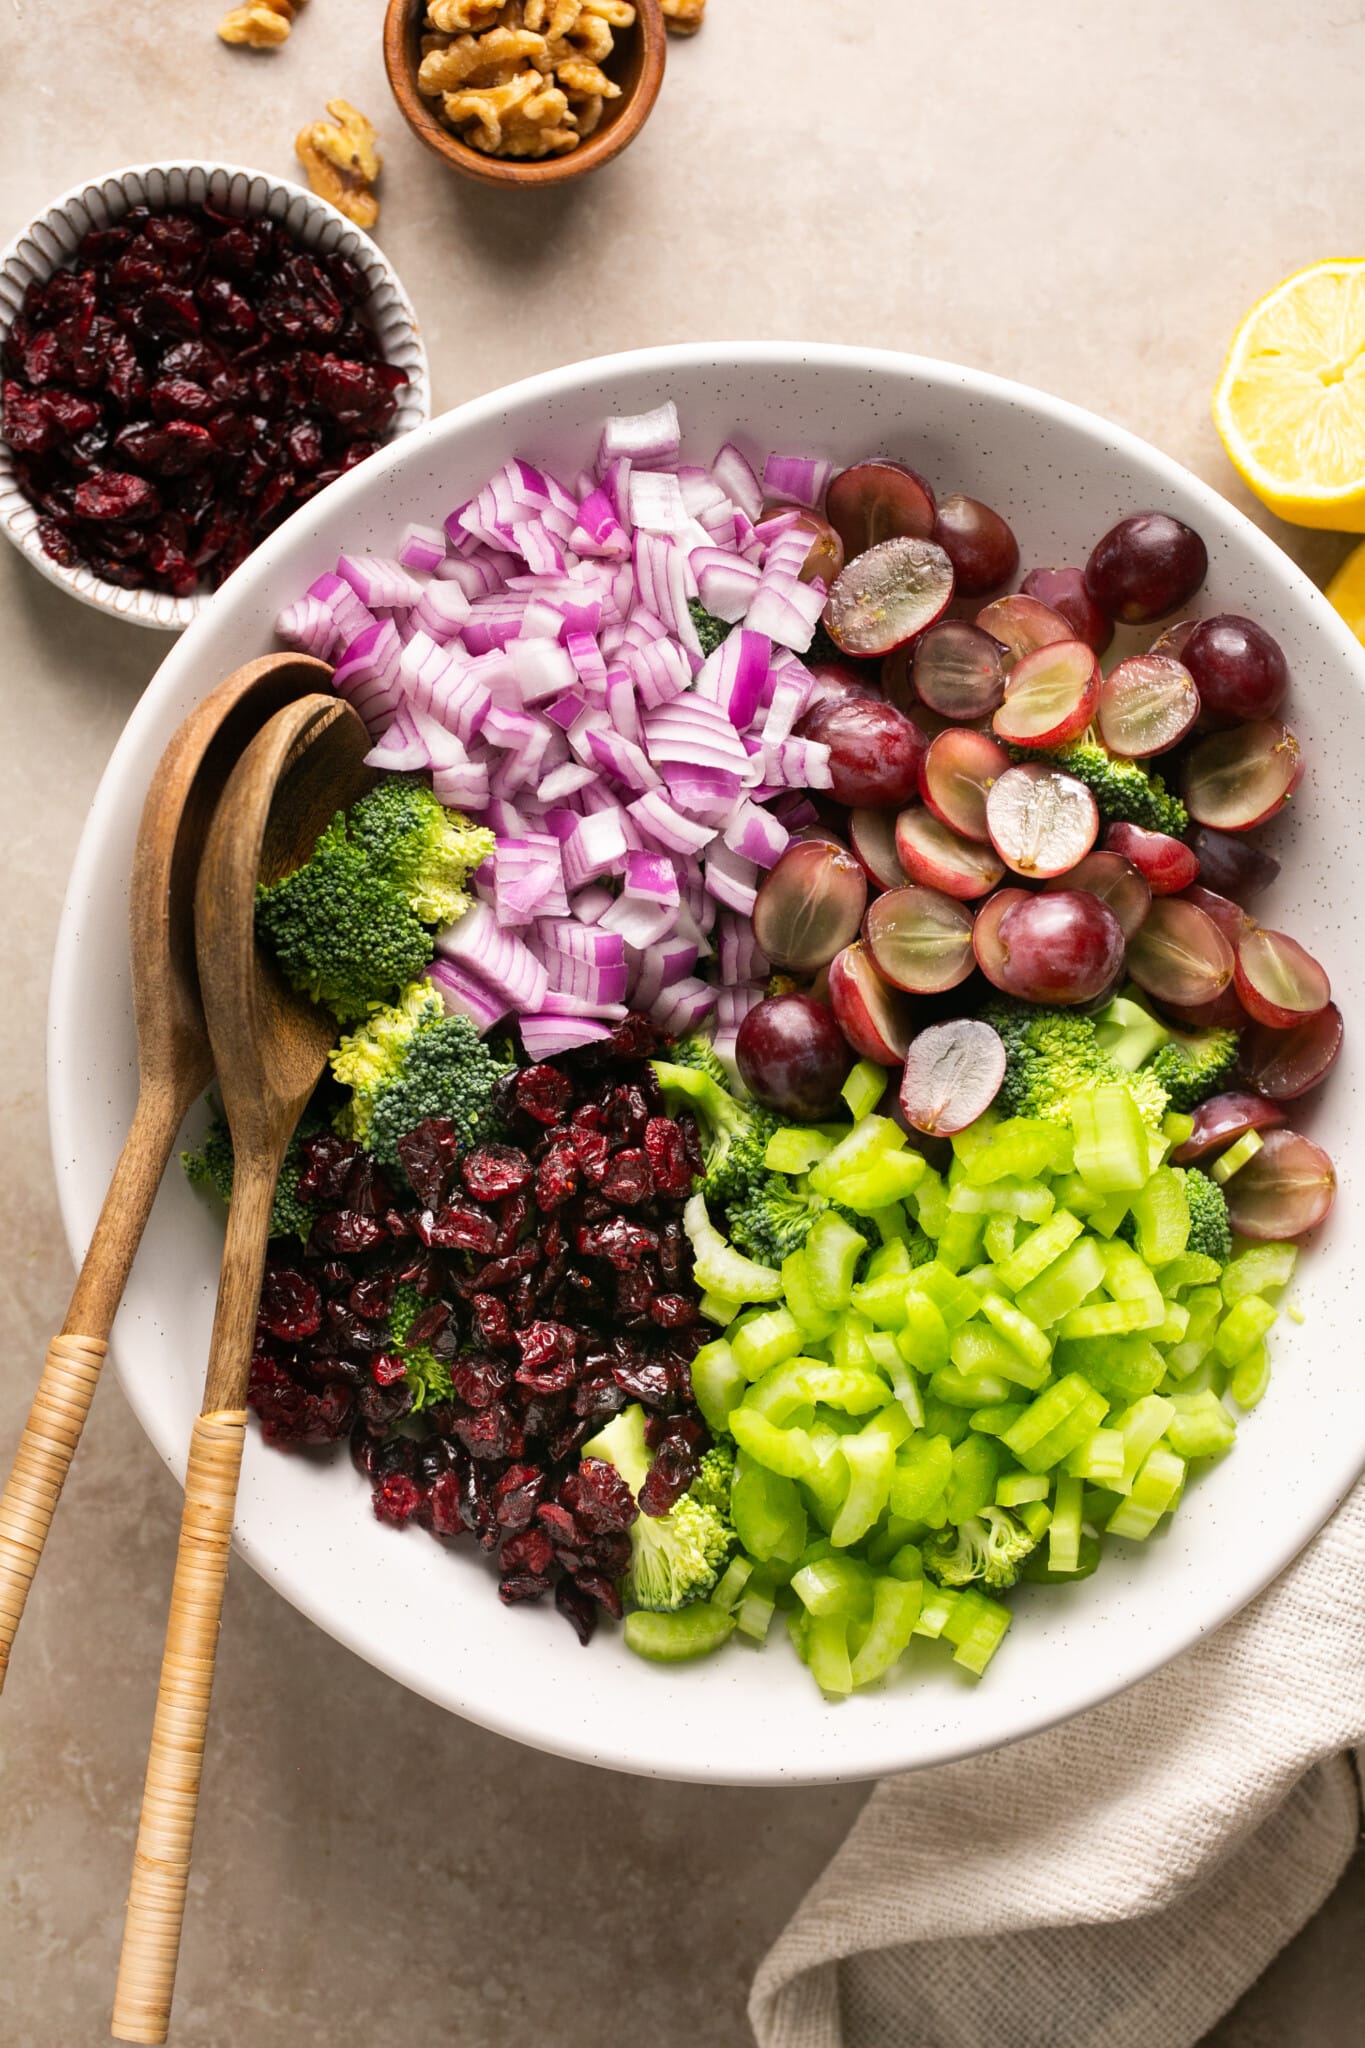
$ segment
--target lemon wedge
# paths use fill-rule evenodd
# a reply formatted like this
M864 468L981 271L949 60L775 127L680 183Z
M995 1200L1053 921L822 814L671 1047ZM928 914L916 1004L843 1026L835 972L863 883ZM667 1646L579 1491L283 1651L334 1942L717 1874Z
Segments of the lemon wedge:
M1365 543L1360 543L1346 558L1325 588L1325 595L1359 640L1365 643Z
M1231 460L1256 496L1279 517L1306 526L1365 533L1365 258L1323 261L1291 275L1253 307L1235 333L1213 399L1213 419Z

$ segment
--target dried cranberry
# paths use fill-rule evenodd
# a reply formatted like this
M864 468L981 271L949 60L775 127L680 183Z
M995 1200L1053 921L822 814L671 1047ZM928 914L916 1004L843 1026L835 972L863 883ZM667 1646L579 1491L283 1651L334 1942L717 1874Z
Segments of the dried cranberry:
M336 1383L315 1394L298 1384L276 1359L259 1349L252 1358L247 1402L260 1419L264 1441L274 1445L322 1444L337 1440L348 1428L352 1412L352 1395L348 1387Z
M553 1546L549 1537L542 1528L526 1527L517 1533L509 1534L502 1545L499 1561L500 1569L505 1573L525 1571L543 1575L549 1571L553 1561Z
M530 1525L548 1482L546 1472L528 1463L512 1464L499 1478L492 1489L492 1501L495 1520L500 1528L509 1532L521 1531Z
M385 1238L384 1226L374 1218L345 1210L338 1210L320 1215L314 1220L309 1241L309 1250L316 1252L335 1252L348 1255L371 1249Z
M156 488L148 479L125 472L111 470L80 482L74 494L74 509L80 517L98 521L147 521L160 511L161 501Z
M462 1162L461 1175L467 1191L479 1201L494 1202L519 1192L529 1184L533 1171L531 1163L524 1151L514 1146L499 1144L483 1144L471 1151Z
M374 1384L383 1390L406 1380L406 1367L402 1357L394 1353L380 1352L370 1360L370 1373Z
M454 1201L436 1213L425 1209L416 1220L418 1235L428 1246L491 1253L496 1240L496 1222L487 1212L466 1201Z
M481 1266L473 1277L471 1291L498 1291L534 1271L541 1261L540 1247L534 1242L527 1242Z
M549 1577L528 1572L518 1572L502 1577L498 1584L498 1596L505 1605L510 1605L539 1600L551 1591L552 1582Z
M613 1369L612 1378L626 1395L648 1407L667 1408L674 1404L674 1391L671 1373L665 1360L637 1355L622 1359Z
M467 1527L462 1508L462 1490L460 1478L454 1469L446 1469L430 1483L429 1504L432 1531L438 1536L454 1537L465 1533Z
M588 1646L595 1631L597 1612L596 1606L589 1594L581 1590L570 1577L564 1576L555 1585L554 1595L556 1608L571 1625L582 1647Z
M514 1085L514 1097L517 1107L540 1124L549 1125L559 1122L572 1096L572 1084L564 1073L549 1064L539 1063L517 1072Z
M607 1104L607 1133L609 1138L620 1144L634 1145L639 1143L648 1122L649 1106L641 1089L636 1084L624 1084L612 1089Z
M384 1216L392 1205L393 1193L377 1161L370 1154L362 1154L353 1166L346 1183L343 1207L371 1217Z
M623 1605L619 1589L614 1581L589 1570L580 1570L574 1573L574 1580L579 1589L588 1594L615 1619L621 1620L623 1612Z
M410 1185L424 1208L435 1210L440 1207L460 1154L459 1132L449 1120L430 1118L397 1142L399 1157Z
M670 1435L660 1444L640 1492L639 1501L642 1510L652 1517L660 1517L667 1514L687 1490L697 1474L699 1460L695 1448L684 1440Z
M690 1195L694 1175L694 1169L688 1153L683 1130L678 1122L669 1117L651 1117L645 1125L643 1143L658 1192L682 1200Z
M570 1510L560 1502L542 1501L535 1510L535 1519L549 1534L557 1546L575 1552L581 1545L583 1537Z
M297 1342L315 1334L322 1323L322 1297L317 1286L294 1269L267 1265L258 1310L258 1328L283 1341Z
M615 1467L605 1460L585 1457L576 1471L565 1477L560 1489L560 1497L577 1522L594 1535L628 1530L638 1517L639 1507L630 1486Z
M488 1408L456 1420L455 1433L473 1458L483 1461L521 1458L526 1447L523 1431L512 1411L502 1402L497 1402Z
M425 1491L414 1479L403 1473L393 1473L379 1480L373 1488L372 1497L373 1510L377 1519L397 1527L405 1526L426 1504L427 1496Z
M630 1222L623 1216L611 1216L602 1222L579 1228L575 1233L575 1246L581 1255L605 1258L619 1272L636 1266L658 1246L654 1231Z
M613 1155L601 1182L603 1198L625 1206L634 1206L651 1198L654 1192L653 1179L649 1163L643 1150L626 1146Z
M450 1326L451 1314L448 1304L442 1300L431 1303L414 1317L408 1329L407 1342L411 1345L428 1345L446 1332Z
M386 1318L391 1307L396 1285L396 1276L391 1270L368 1276L358 1281L351 1291L348 1299L349 1305L355 1314L367 1320L381 1321Z
M513 1337L510 1319L505 1305L496 1295L481 1292L473 1295L470 1304L474 1316L476 1332L481 1343L496 1348L509 1346Z
M449 1369L453 1390L465 1405L476 1411L488 1408L500 1399L511 1383L511 1367L506 1361L487 1354L469 1353L449 1361Z
M536 1199L538 1208L543 1212L551 1212L570 1199L577 1191L577 1161L572 1147L565 1142L550 1145L536 1165Z
M376 1431L385 1431L411 1411L413 1395L405 1377L382 1389L372 1383L364 1383L356 1391L356 1407L368 1425Z
M618 1026L601 1050L616 1060L647 1058L658 1052L662 1041L660 1032L648 1017L639 1012L631 1012Z

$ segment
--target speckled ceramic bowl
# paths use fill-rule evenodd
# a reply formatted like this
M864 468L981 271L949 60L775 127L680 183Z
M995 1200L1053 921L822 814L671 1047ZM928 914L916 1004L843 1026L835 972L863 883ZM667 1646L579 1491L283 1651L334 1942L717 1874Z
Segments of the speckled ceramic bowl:
M292 182L233 165L185 162L130 167L72 188L0 251L0 343L5 337L30 284L44 281L70 261L81 238L92 229L115 223L130 207L144 204L156 212L205 201L235 216L263 216L285 224L305 248L342 253L360 268L371 286L366 310L388 360L408 373L390 433L394 440L423 423L430 413L430 384L426 356L413 309L398 276L374 242L327 201ZM107 582L86 567L64 568L44 551L37 530L40 515L19 487L8 446L0 439L0 530L42 574L83 602L128 621L174 632L187 627L209 601L211 591L184 597L148 590L132 590Z
M1292 1115L1329 1144L1343 1176L1338 1207L1291 1290L1307 1319L1275 1329L1273 1383L1227 1460L1193 1480L1173 1525L1144 1545L1115 1543L1097 1575L1073 1588L1023 1588L1009 1638L979 1685L921 1644L888 1686L831 1706L821 1698L778 1627L762 1652L735 1646L699 1665L660 1669L634 1660L610 1628L585 1652L552 1610L505 1611L477 1554L379 1525L347 1456L283 1456L249 1434L235 1534L246 1559L320 1625L408 1686L519 1741L609 1767L693 1779L765 1784L867 1777L947 1761L1033 1733L1123 1689L1216 1628L1281 1570L1345 1496L1365 1461L1365 1376L1360 1369L1361 1236L1365 1180L1365 973L1353 886L1365 741L1365 654L1320 595L1261 532L1181 467L1119 428L1040 393L950 365L868 350L730 343L657 349L559 369L463 406L380 454L298 513L257 551L166 660L136 709L101 785L76 861L60 937L52 992L50 1080L53 1144L66 1229L75 1253L85 1246L135 1099L135 1053L124 930L130 855L147 779L173 727L212 680L271 647L274 614L345 548L388 552L407 521L437 522L513 451L574 475L595 445L602 416L677 400L689 457L705 461L732 435L754 457L774 448L846 461L884 452L1000 507L1018 531L1025 564L1076 562L1119 515L1155 506L1192 522L1207 539L1211 569L1197 608L1250 613L1282 641L1294 676L1289 715L1305 746L1309 771L1291 811L1269 834L1285 871L1258 908L1328 962L1348 1022L1345 1052L1326 1088ZM180 1473L200 1391L223 1230L221 1213L172 1172L161 1190L114 1335L120 1379L158 1452Z

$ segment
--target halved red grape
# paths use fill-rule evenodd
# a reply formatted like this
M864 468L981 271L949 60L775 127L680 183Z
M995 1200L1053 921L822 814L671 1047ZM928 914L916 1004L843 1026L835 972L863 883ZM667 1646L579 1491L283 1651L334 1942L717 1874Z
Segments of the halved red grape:
M890 1067L904 1060L913 1030L913 1006L903 992L894 988L878 973L863 943L858 939L838 953L829 966L829 998L835 1016L849 1043L860 1056Z
M996 935L1007 985L1012 993L1037 1003L1070 1005L1091 1001L1109 987L1124 965L1124 936L1116 915L1096 895L1076 890L1057 890L1024 897L1001 916Z
M850 559L891 538L906 537L927 540L932 534L935 515L935 496L927 481L906 465L885 459L856 464L835 476L826 491L825 513Z
M1247 915L1240 905L1196 881L1181 891L1182 899L1193 903L1211 917L1235 950L1249 923Z
M1189 888L1199 874L1198 860L1191 849L1182 841L1164 833L1144 829L1129 823L1116 821L1106 829L1104 844L1106 849L1124 856L1141 872L1154 896L1171 895Z
M1076 637L1088 643L1097 655L1102 655L1111 643L1114 630L1113 624L1094 602L1086 588L1083 571L1074 567L1044 567L1031 570L1022 582L1021 591L1059 614L1067 621Z
M1213 1097L1198 1105L1192 1113L1194 1127L1190 1137L1174 1150L1171 1156L1174 1163L1183 1166L1196 1163L1234 1142L1249 1130L1264 1130L1284 1124L1285 1114L1277 1104L1258 1094L1241 1091L1229 1091Z
M794 994L764 999L748 1011L738 1028L735 1055L740 1077L754 1099L777 1114L802 1122L820 1121L834 1114L840 1104L840 1090L852 1064L850 1049L830 1007L808 995Z
M1058 747L1079 736L1092 721L1100 697L1101 675L1096 656L1088 644L1075 638L1046 644L1019 658L1006 681L1004 700L992 719L994 732L1014 745L1041 748Z
M1239 997L1249 1014L1257 1021L1278 1030L1298 1026L1324 1009L1332 996L1329 977L1318 961L1289 935L1250 924L1236 947L1235 985Z
M916 723L878 697L848 697L818 705L799 720L798 734L828 746L832 797L850 807L895 806L906 803L917 789L919 763L928 743Z
M1084 784L1049 764L1029 762L1008 769L991 788L987 801L987 824L991 842L1008 868L1029 878L1046 879L1066 873L1089 852L1097 837L1099 820L1094 797Z
M1013 886L1007 886L997 890L978 907L972 930L972 942L977 964L988 980L997 988L1007 993L1015 993L1007 975L1005 954L999 938L999 926L1005 915L1015 904L1029 900L1032 892Z
M1083 891L1098 897L1116 916L1126 941L1141 927L1151 906L1153 892L1144 876L1132 862L1119 852L1096 850L1086 855L1075 867L1045 883L1046 891L1069 890Z
M1174 897L1156 897L1143 925L1128 943L1128 969L1132 979L1161 1002L1182 1005L1204 1004L1215 1000L1233 981L1234 951L1211 918L1193 904Z
M852 850L872 882L882 889L899 887L908 879L901 865L895 849L895 813L885 809L859 808L852 812L849 822Z
M1201 880L1207 887L1239 902L1261 892L1275 880L1280 871L1280 863L1271 855L1242 837L1200 826L1189 834L1189 842L1200 862Z
M1225 1184L1229 1218L1235 1232L1257 1240L1279 1240L1298 1237L1319 1226L1330 1212L1336 1193L1336 1175L1330 1158L1321 1147L1292 1130L1277 1128L1266 1132L1260 1151Z
M938 890L913 884L883 893L868 906L861 933L877 971L895 987L913 993L931 994L954 988L969 976L973 969L972 916L965 904Z
M1276 1101L1294 1100L1319 1084L1334 1065L1343 1041L1343 1018L1337 1004L1330 1001L1317 1015L1285 1031L1254 1023L1243 1035L1240 1048L1241 1068L1253 1087Z
M1200 588L1207 572L1207 551L1201 537L1189 526L1161 512L1144 512L1123 519L1106 533L1092 551L1085 568L1085 585L1094 602L1110 617L1128 624L1145 624L1159 620L1183 606Z
M1186 760L1183 793L1190 816L1198 824L1229 832L1245 831L1277 814L1301 781L1305 766L1299 744L1291 731L1278 721L1262 721L1211 734L1192 747Z
M1214 1028L1226 1028L1241 1032L1250 1026L1251 1020L1240 1001L1233 983L1229 983L1217 996L1205 1002L1182 1005L1160 998L1159 1006L1166 1020L1178 1030L1191 1032Z
M1004 660L1007 671L1020 659L1037 648L1054 642L1074 639L1073 629L1065 617L1034 598L1016 593L993 601L976 614L974 624L1005 648Z
M1002 516L988 505L958 492L939 502L932 535L952 560L958 594L965 597L983 595L1008 581L1018 568L1019 550L1014 533Z
M919 791L926 805L942 821L965 838L983 843L990 839L986 822L986 803L990 788L1010 764L1006 750L988 735L969 728L949 727L933 739L919 766Z
M832 584L823 617L829 636L843 652L864 658L882 656L931 625L945 610L953 595L953 568L945 551L932 541L898 537L882 542L851 559Z
M828 583L832 582L845 564L845 549L841 537L830 521L808 507L776 501L764 505L761 516L765 519L780 514L793 515L794 529L810 535L810 549L798 573L799 580L809 582L818 577Z
M853 855L826 840L804 840L789 846L759 886L752 916L754 936L763 953L776 965L797 972L809 972L826 964L856 936L867 898L867 877Z
M1003 700L1006 670L1001 645L989 633L965 621L943 620L927 629L914 644L911 673L915 695L943 717L965 723L988 717ZM899 660L901 655L892 655L887 662Z
M988 893L1003 877L1003 864L990 846L963 837L925 806L911 806L899 813L896 823L896 852L910 880L969 902Z
M1288 665L1279 643L1253 620L1234 614L1222 614L1200 621L1189 636L1182 659L1196 682L1206 722L1221 724L1272 719L1283 702L1289 687Z
M904 1115L916 1129L931 1135L951 1136L976 1120L993 1103L1004 1077L1006 1062L1004 1044L992 1027L977 1019L960 1018L931 1026L918 1034L909 1048L899 1097Z
M1117 664L1104 680L1099 697L1098 721L1102 739L1111 752L1132 759L1146 758L1175 746L1193 727L1200 710L1200 697L1187 667L1170 656L1147 653L1134 656Z

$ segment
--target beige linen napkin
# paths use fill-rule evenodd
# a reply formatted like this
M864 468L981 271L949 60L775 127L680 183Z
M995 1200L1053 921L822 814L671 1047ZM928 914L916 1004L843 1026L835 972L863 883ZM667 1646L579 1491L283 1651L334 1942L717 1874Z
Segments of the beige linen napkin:
M979 1758L884 1782L759 1969L749 2012L761 2048L1190 2048L1238 1998L1329 1894L1352 1854L1361 1828L1361 1782L1347 1751L1365 1745L1365 1482L1283 1578L1212 1637L1124 1695L1053 1731Z

